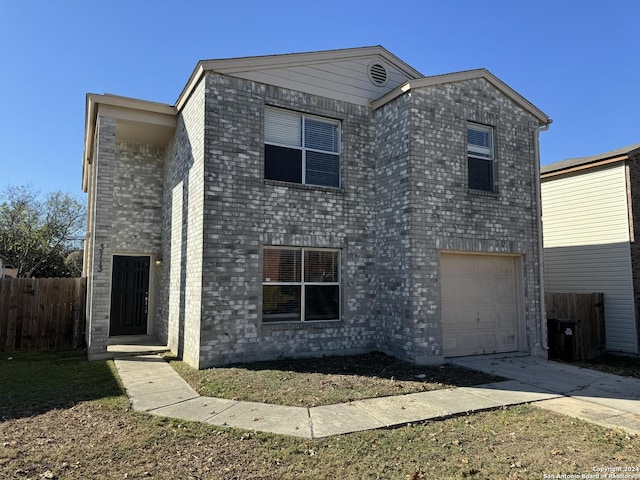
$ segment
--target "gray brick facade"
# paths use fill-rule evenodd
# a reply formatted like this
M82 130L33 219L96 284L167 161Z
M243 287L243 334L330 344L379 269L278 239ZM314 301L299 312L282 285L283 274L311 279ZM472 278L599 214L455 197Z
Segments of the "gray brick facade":
M93 173L89 202L89 219L86 246L88 251L86 256L90 261L87 288L87 331L86 335L89 357L97 357L106 352L109 328L110 304L110 277L112 240L111 227L113 220L113 184L116 152L115 137L115 119L102 116L97 119L98 131L95 154L90 167Z
M372 231L373 173L375 161L371 139L370 111L366 108L224 76L209 74L206 78L207 94L205 102L205 164L204 227L200 366L286 356L366 351L375 347L375 333L371 316L367 309L373 298L374 248ZM261 318L262 250L265 245L341 248L343 271L343 313L341 321L322 324L264 325ZM265 105L278 106L341 120L344 147L342 177L345 188L339 189L311 187L264 180L263 167L263 117Z
M214 72L205 72L176 113L175 130L162 146L116 140L116 119L101 118L90 195L94 195L89 269L90 352L101 353L108 336L110 258L118 252L139 253L162 259L162 267L152 267L155 297L149 331L196 368L284 357L358 353L378 350L418 364L444 362L440 296L440 253L449 251L509 254L521 258L525 330L519 350L530 352L540 341L540 299L535 144L539 119L481 78L413 88L376 107ZM262 263L264 248L274 246L339 249L341 312L339 321L274 323L262 322ZM340 188L316 187L264 179L264 111L272 106L340 121L341 146ZM466 125L469 120L495 127L498 192L481 194L467 189Z
M87 242L91 262L89 267L95 273L89 277L87 297L89 317L88 340L89 352L102 352L106 347L109 327L111 278L111 262L113 255L147 255L153 258L161 257L163 208L162 204L164 177L163 173L165 151L157 146L118 141L116 137L116 119L102 115L99 119L100 136L93 166L96 170L94 191L95 197L88 202L94 210L89 216L95 220ZM155 319L162 278L161 272L152 267L150 274L149 296L150 318ZM156 327L152 322L150 328Z

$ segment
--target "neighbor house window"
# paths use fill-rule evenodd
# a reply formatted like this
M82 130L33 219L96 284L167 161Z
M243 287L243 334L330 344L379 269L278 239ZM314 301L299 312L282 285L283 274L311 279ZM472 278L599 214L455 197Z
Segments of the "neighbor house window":
M264 322L309 321L336 320L340 319L340 282L339 273L340 255L339 250L284 247L265 247L263 259L263 283L262 316Z
M266 179L321 186L340 187L340 123L336 121L268 107L265 111L265 161L264 166Z
M468 188L474 190L496 192L495 176L493 128L476 124L468 124L467 129L467 147L468 169Z

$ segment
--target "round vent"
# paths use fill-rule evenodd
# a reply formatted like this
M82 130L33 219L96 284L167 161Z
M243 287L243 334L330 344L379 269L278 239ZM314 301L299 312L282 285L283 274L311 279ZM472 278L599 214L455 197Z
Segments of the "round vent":
M375 85L380 86L384 86L387 81L387 70L382 64L378 63L373 63L369 65L368 73L370 81Z

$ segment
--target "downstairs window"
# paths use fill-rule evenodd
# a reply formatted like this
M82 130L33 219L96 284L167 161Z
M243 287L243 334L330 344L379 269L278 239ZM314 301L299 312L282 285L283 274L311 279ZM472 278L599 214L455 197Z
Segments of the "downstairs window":
M263 283L262 316L264 322L321 321L340 319L340 281L339 274L340 254L339 250L286 247L265 247L263 258Z

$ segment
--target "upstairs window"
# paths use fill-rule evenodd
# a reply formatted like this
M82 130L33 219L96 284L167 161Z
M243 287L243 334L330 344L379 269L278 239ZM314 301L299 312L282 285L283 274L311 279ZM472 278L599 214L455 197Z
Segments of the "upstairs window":
M496 192L495 176L493 128L475 124L468 124L467 131L468 184L468 189L475 190L492 192Z
M338 250L285 247L265 247L263 259L263 280L262 317L264 322L340 320L340 281L339 274L340 256Z
M336 121L268 107L265 111L265 178L275 180L304 184L331 187L340 187L340 123Z

